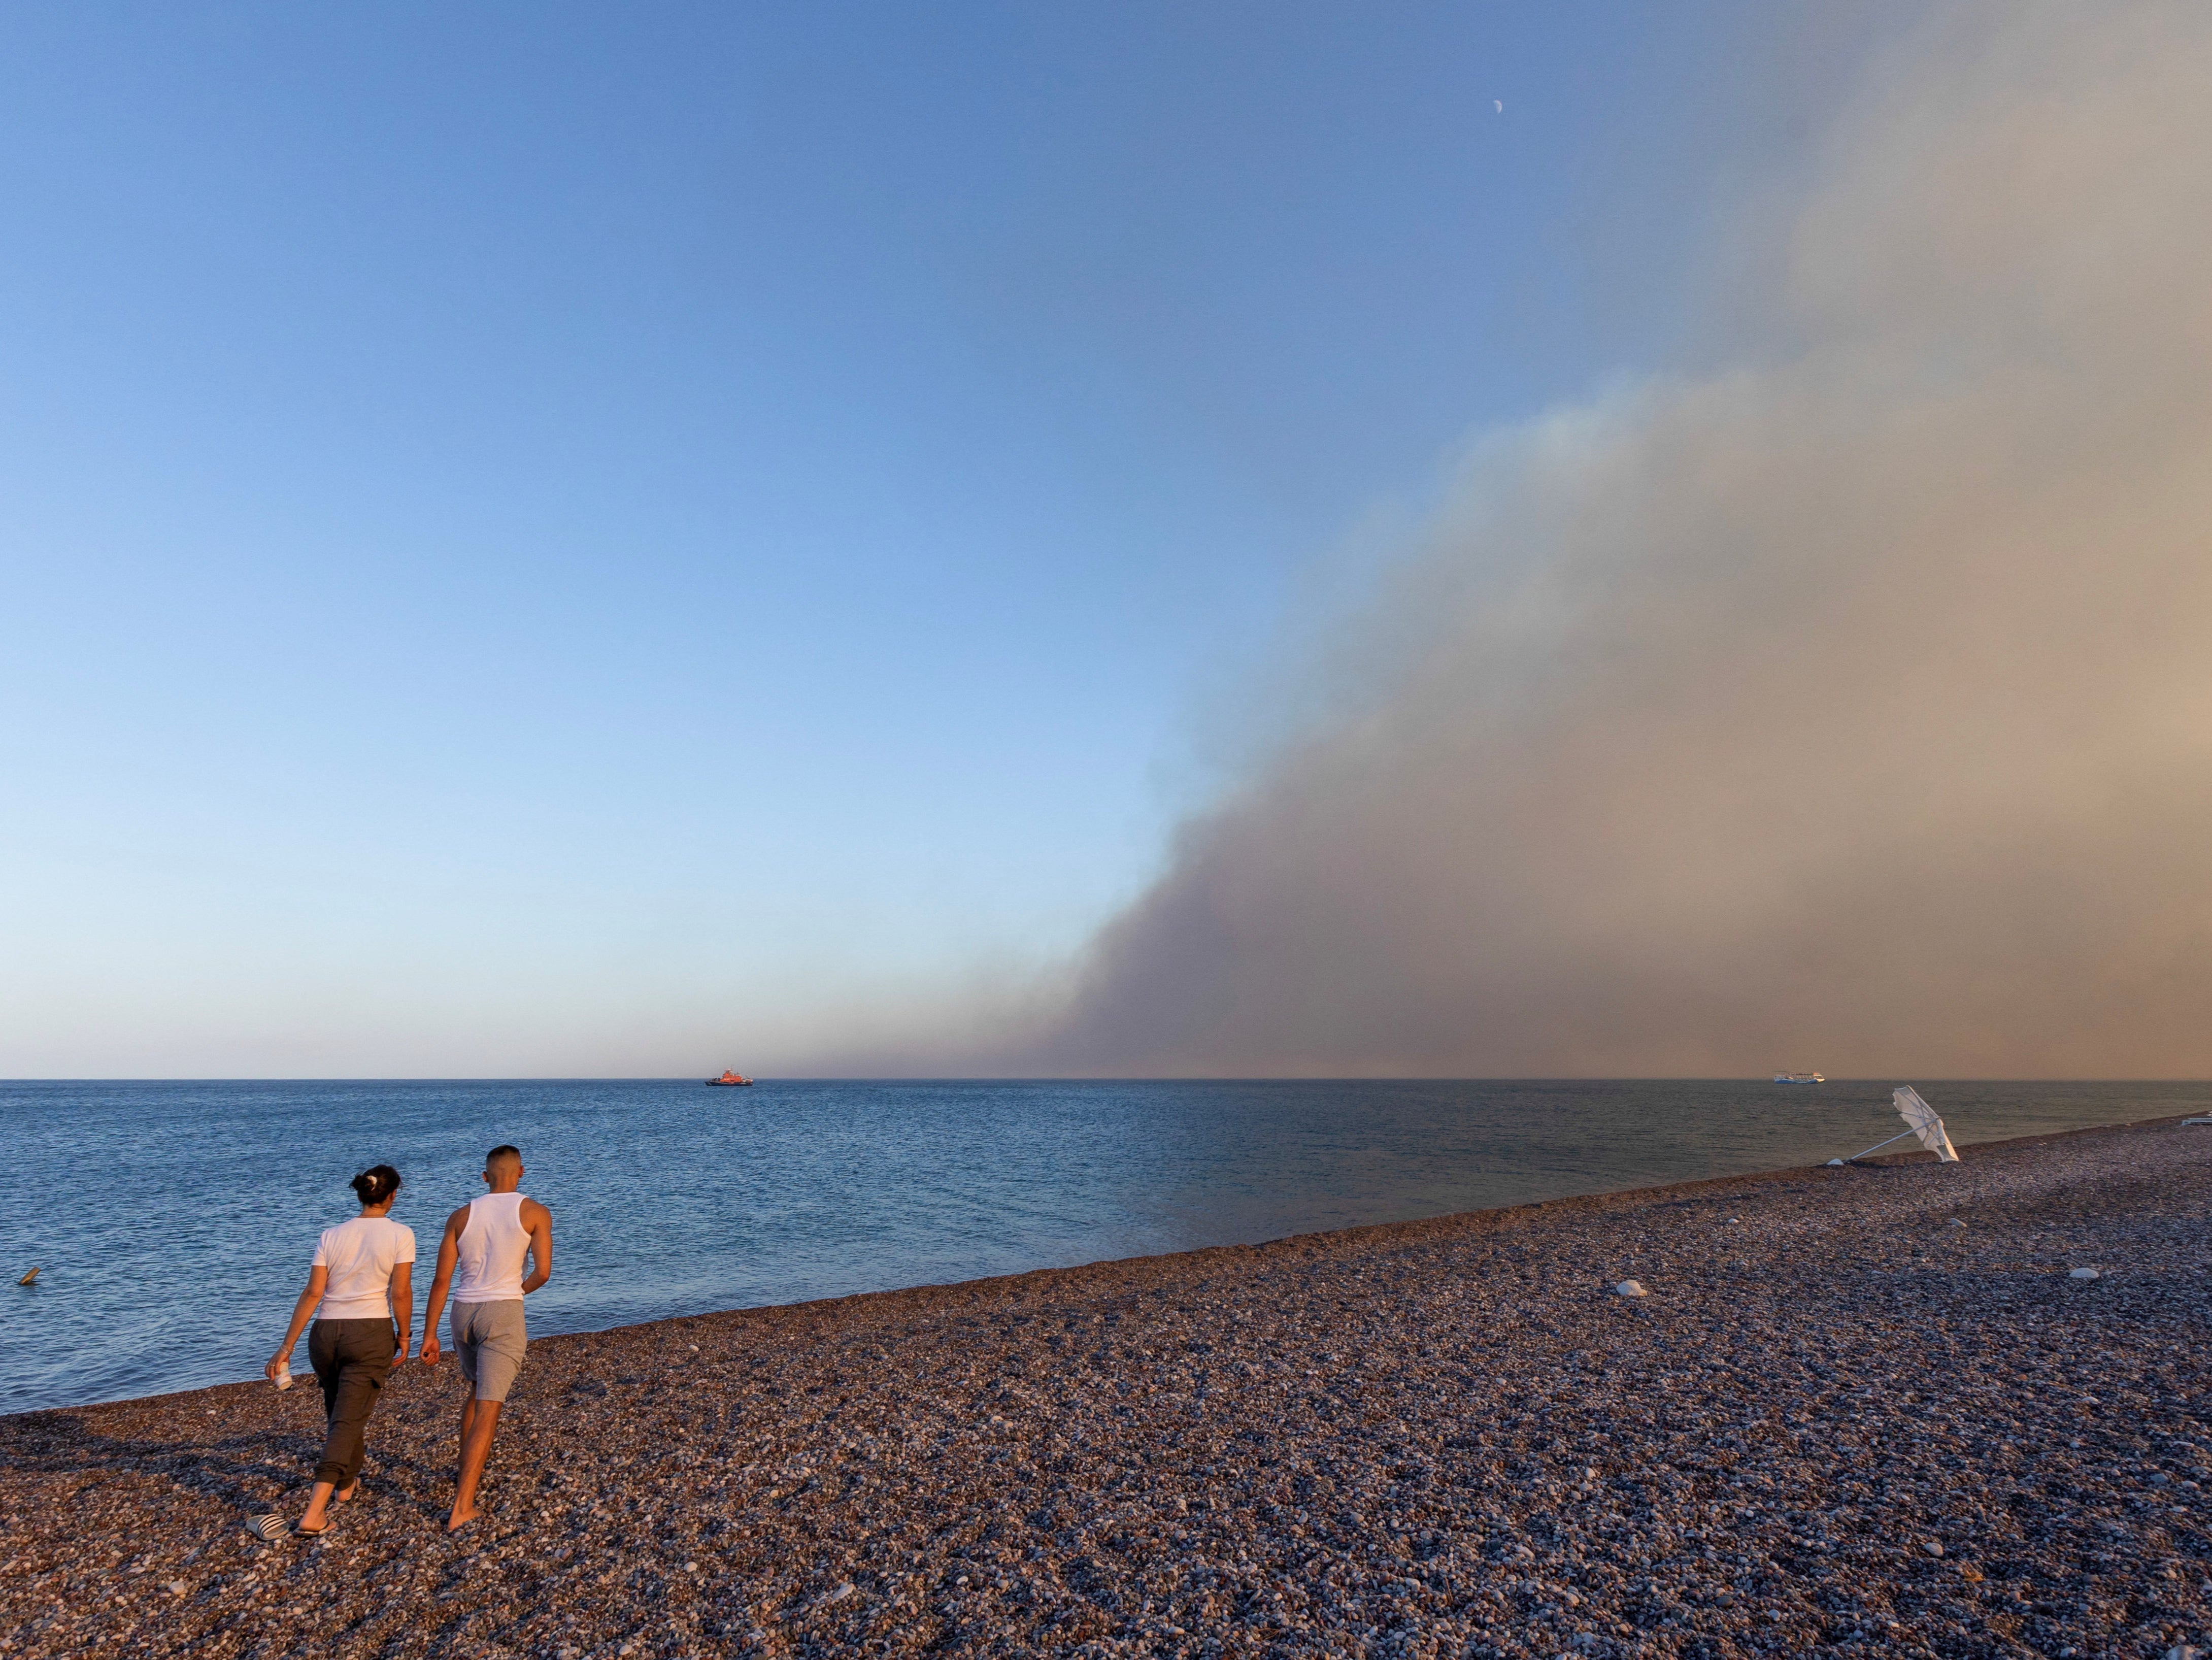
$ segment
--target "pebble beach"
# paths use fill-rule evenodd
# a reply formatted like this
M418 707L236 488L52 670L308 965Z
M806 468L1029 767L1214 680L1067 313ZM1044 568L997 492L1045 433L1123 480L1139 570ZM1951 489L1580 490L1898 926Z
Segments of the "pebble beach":
M483 1521L446 1536L459 1381L451 1363L398 1371L373 1420L363 1491L320 1540L252 1538L251 1517L301 1509L322 1434L317 1391L251 1383L0 1420L0 1655L631 1657L864 1654L1713 1656L1822 1653L2083 1657L2212 1651L2205 1203L2212 1129L2164 1122L1964 1148L1955 1166L1911 1158L1743 1177L909 1291L689 1318L533 1342L485 1480Z

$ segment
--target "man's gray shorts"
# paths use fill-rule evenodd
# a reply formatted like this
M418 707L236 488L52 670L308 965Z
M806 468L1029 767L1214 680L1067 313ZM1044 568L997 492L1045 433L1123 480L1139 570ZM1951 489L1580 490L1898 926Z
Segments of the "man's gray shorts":
M520 1298L499 1301L453 1304L450 1316L451 1340L463 1377L473 1385L473 1397L479 1401L503 1402L521 1366L526 1342L524 1304Z

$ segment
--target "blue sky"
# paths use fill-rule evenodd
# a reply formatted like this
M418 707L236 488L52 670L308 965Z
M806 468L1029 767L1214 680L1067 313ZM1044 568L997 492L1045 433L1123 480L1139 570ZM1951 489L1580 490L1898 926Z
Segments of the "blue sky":
M1417 515L1465 437L1694 350L1686 292L1710 276L1715 210L1797 137L1806 43L1747 5L1267 6L15 9L0 23L0 1071L17 1074L682 1072L780 1051L814 1012L903 986L1068 951L1158 867L1169 834L1211 778L1200 733L1235 727L1245 672L1372 526Z

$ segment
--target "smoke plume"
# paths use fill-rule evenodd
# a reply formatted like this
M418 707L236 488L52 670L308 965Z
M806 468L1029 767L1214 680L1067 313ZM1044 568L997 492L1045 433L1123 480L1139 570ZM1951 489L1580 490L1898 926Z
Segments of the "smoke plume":
M1784 1067L1931 1075L2212 1076L2212 9L2192 3L1991 3L1951 8L1869 69L1784 221L1760 356L1722 373L1648 385L1476 443L1446 509L1316 673L1348 688L1329 713L1184 830L1158 884L1103 931L1047 1016L968 1063L1010 1071L1158 1074L1744 1074Z

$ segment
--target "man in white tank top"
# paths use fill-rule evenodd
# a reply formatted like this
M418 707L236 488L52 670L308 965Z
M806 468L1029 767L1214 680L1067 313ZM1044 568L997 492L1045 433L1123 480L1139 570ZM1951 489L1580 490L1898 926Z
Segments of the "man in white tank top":
M449 1533L475 1518L477 1493L502 1404L521 1365L526 1341L523 1298L549 1281L551 1267L551 1223L548 1208L519 1191L525 1168L516 1147L503 1145L489 1152L482 1177L491 1191L452 1213L444 1231L426 1313L422 1361L434 1366L439 1358L436 1321L450 1292L453 1305L450 1332L466 1389L461 1408L459 1463ZM526 1256L534 1260L528 1279L522 1273Z

